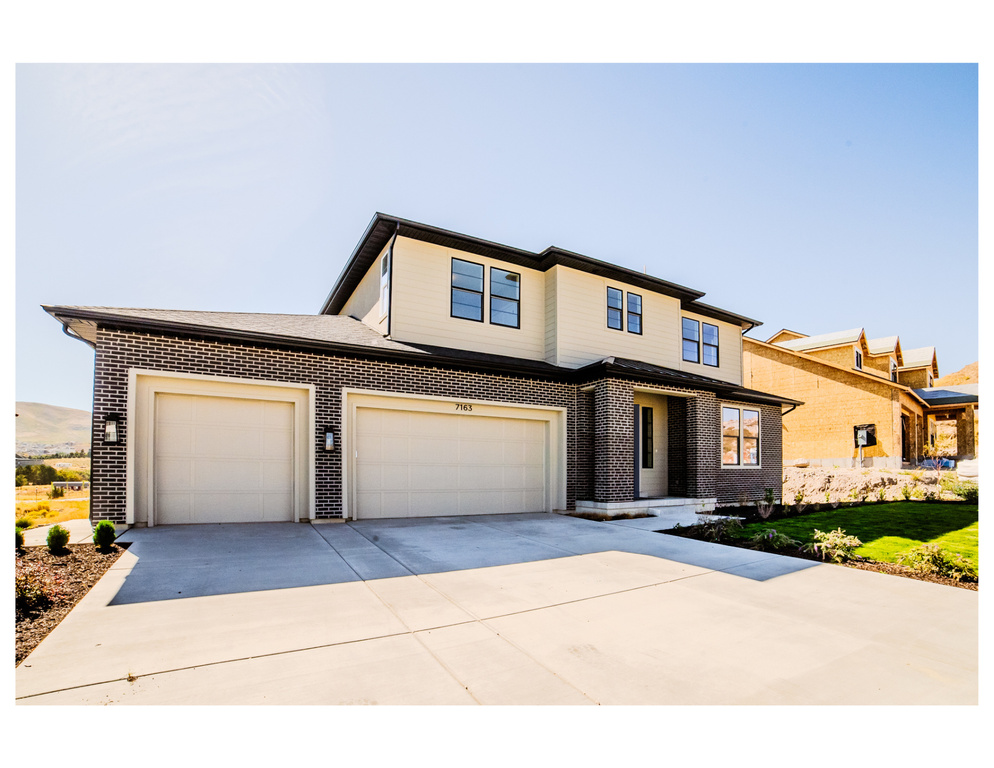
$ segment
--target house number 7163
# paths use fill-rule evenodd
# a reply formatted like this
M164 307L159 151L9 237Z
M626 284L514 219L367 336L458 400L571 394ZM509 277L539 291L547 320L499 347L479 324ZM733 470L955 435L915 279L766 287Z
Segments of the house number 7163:
M467 412L472 411L472 405L464 403L455 403L455 407L457 411L465 411Z

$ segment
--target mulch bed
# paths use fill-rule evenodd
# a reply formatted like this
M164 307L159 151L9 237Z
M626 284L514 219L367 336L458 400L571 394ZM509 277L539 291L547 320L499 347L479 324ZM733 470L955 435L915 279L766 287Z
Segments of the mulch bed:
M53 555L46 546L27 546L17 553L18 563L34 563L49 568L54 576L61 581L61 596L45 609L28 613L16 612L15 633L15 667L19 664L65 617L107 571L121 556L125 550L124 546L114 545L108 550L98 550L94 544L71 544L64 553Z
M905 566L861 558L854 559L843 563L835 563L828 560L824 561L816 555L796 550L773 553L807 560L888 574L908 578L951 586L978 592L979 582L959 581L945 577L934 575L918 573ZM664 533L702 540L695 536L690 528L662 531ZM719 543L726 545L749 549L754 549L743 542L732 540L726 540Z

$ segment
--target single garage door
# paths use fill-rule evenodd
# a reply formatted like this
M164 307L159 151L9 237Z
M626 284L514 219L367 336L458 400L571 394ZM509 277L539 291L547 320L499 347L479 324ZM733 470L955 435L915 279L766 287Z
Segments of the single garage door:
M549 435L547 421L360 407L356 409L356 510L358 518L382 518L511 513L548 510L546 458Z
M155 397L154 487L156 524L293 521L294 433L294 406L292 402L192 395L158 393Z

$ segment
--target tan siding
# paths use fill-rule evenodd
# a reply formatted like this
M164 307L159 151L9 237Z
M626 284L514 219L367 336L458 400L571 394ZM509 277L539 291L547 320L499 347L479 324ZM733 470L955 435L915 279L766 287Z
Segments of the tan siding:
M388 246L385 246L345 304L339 314L358 318L385 336L388 328L387 317L380 319L380 307L379 296L381 259Z
M544 360L546 356L546 301L545 276L543 272L469 254L456 250L401 237L397 239L394 252L392 339L483 352L535 360ZM482 264L485 268L484 323L451 317L451 261L453 257ZM490 266L517 272L521 275L520 328L516 329L488 323Z
M560 265L557 269L557 324L559 365L576 368L612 356L634 359L671 368L679 368L679 338L678 334L680 303L677 299L569 268ZM606 325L606 300L608 286L639 294L643 300L643 335L610 329Z
M698 363L682 361L682 323L678 320L677 330L679 335L678 346L678 354L680 358L679 370L742 385L742 340L741 327L690 312L684 311L681 316L718 326L719 332L719 367L714 367Z
M864 372L880 376L886 379L890 380L890 365L893 358L889 355L883 355L871 356L865 355L863 359L863 368Z

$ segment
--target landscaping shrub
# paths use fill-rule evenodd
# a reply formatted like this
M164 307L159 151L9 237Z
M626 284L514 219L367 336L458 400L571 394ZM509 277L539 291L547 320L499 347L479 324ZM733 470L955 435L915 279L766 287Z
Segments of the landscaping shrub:
M50 498L54 499L61 498L65 497L65 489L61 487L53 486L50 491Z
M64 589L61 579L52 573L50 569L40 563L24 562L18 557L15 569L15 608L18 613L29 613L47 607L64 595Z
M50 552L54 554L64 551L69 541L70 535L69 531L60 525L54 525L49 531L47 538L47 546Z
M833 531L825 533L815 529L813 533L813 542L804 546L804 551L818 555L824 560L828 557L834 561L840 563L853 558L856 548L862 546L862 542L855 536L848 536L843 529L839 528Z
M928 543L902 553L898 555L898 563L907 566L917 573L928 575L935 575L950 578L956 581L964 580L975 581L977 577L977 570L974 565L961 556L942 549L936 544Z
M777 532L776 529L768 529L764 528L756 533L748 540L750 545L754 548L766 551L779 551L788 548L796 548L800 546L800 542L796 541L785 534Z
M719 543L732 537L731 530L742 529L742 521L735 517L723 517L715 515L698 515L698 525L703 538L708 541L715 543Z
M909 501L912 496L912 491L909 485L906 484L901 487L901 494L905 501Z
M18 550L22 549L24 545L24 539L22 531L20 527L15 527L16 537L15 549Z
M93 534L93 540L96 546L101 549L109 549L113 544L116 537L115 526L109 521L105 520L98 523Z
M976 504L979 500L979 488L977 483L968 481L960 481L958 482L944 483L942 487L959 497L965 502Z
M30 528L33 524L31 518L23 516L18 518L15 522L16 528L21 529Z

